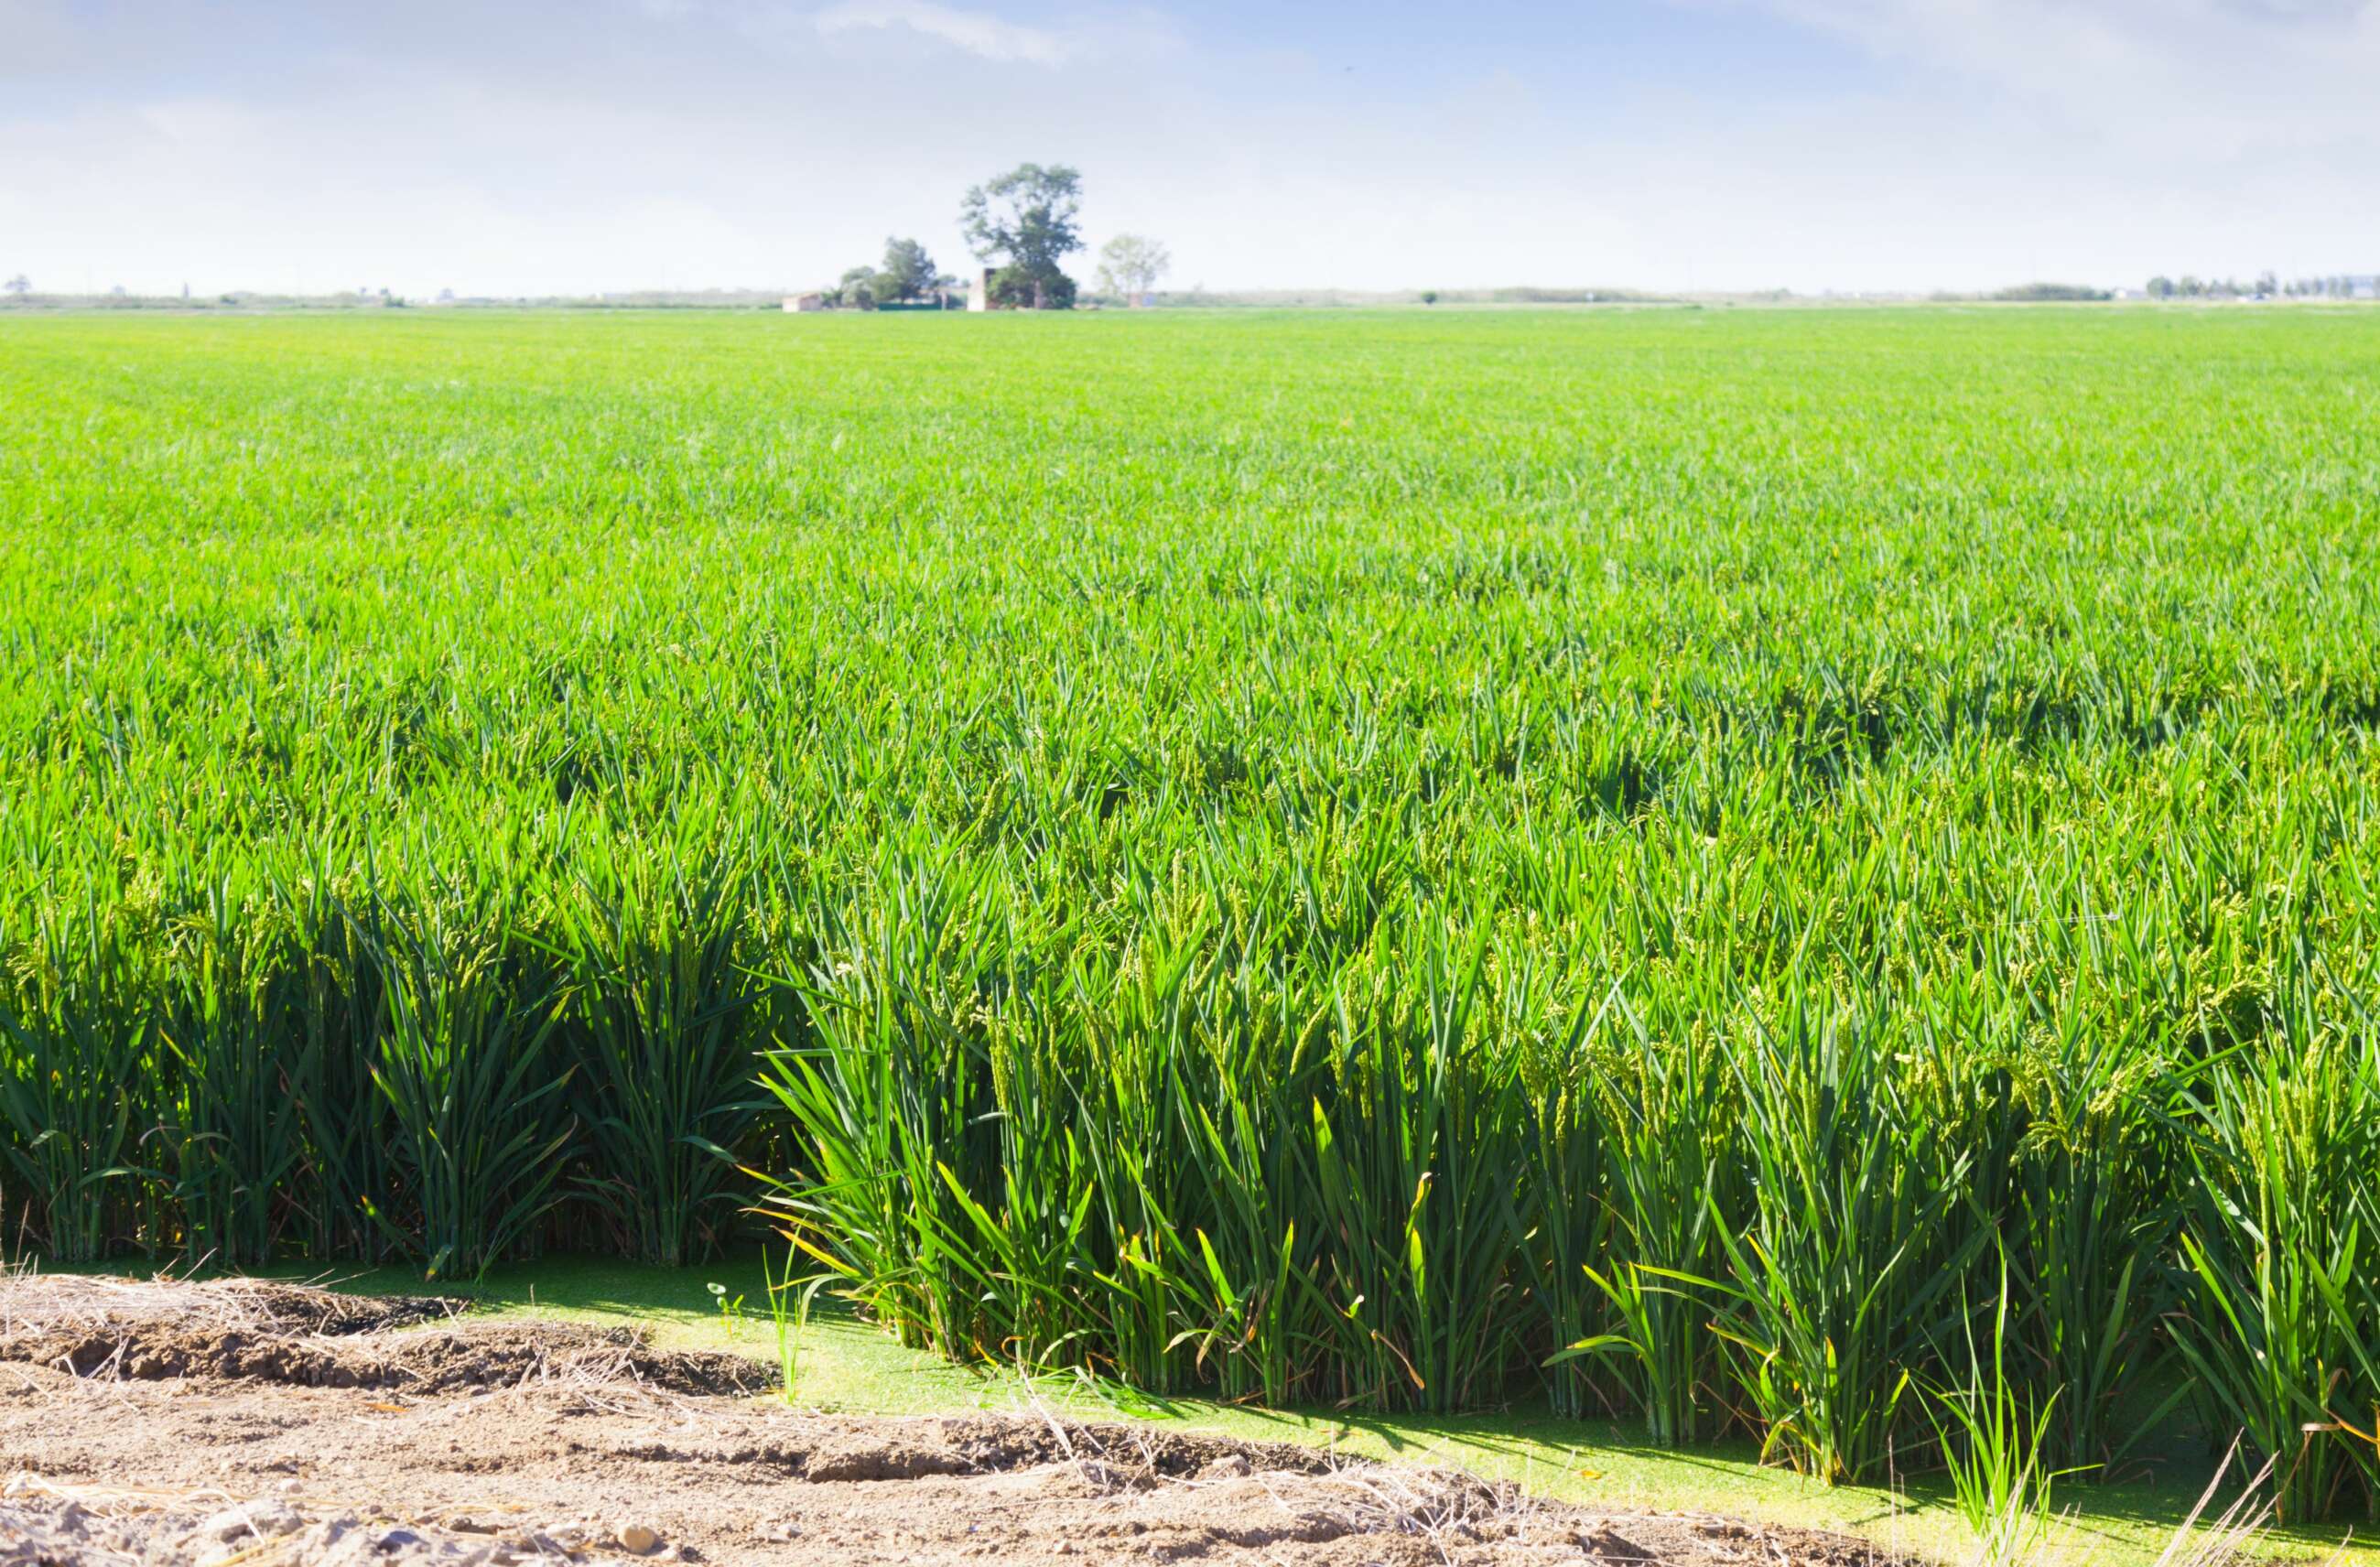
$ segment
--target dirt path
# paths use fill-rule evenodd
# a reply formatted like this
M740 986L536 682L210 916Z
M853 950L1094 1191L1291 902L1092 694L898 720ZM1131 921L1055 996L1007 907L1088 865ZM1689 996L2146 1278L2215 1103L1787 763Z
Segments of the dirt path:
M732 1356L658 1354L635 1336L552 1324L423 1322L447 1314L433 1302L361 1301L274 1284L160 1284L17 1276L0 1282L0 1564L198 1563L219 1567L667 1560L738 1563L1201 1561L1218 1566L1693 1561L1702 1567L1846 1567L1877 1561L1869 1546L1840 1537L1647 1514L1598 1514L1535 1502L1464 1476L1334 1461L1315 1450L1244 1444L1166 1430L1001 1416L910 1420L809 1415L747 1396L767 1387L769 1369Z

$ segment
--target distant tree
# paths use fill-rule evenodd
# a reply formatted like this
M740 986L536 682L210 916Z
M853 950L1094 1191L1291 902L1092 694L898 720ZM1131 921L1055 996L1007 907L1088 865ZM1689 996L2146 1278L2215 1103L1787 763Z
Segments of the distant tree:
M1164 244L1145 237L1124 234L1113 237L1100 249L1097 281L1100 292L1123 297L1130 303L1138 305L1170 269L1172 258Z
M2206 291L2204 283L2194 275L2186 274L2180 280L2179 292L2184 298L2199 298L2204 296Z
M914 238L887 237L882 265L876 274L872 288L877 303L906 302L924 298L953 281L941 272L922 244Z
M1000 276L1010 280L1004 288L996 278L993 298L1028 297L1036 309L1062 308L1071 303L1075 285L1059 266L1063 257L1082 249L1078 222L1082 184L1078 171L1069 166L1026 164L969 190L962 201L961 228L973 253L982 261L1004 261Z
M4 285L6 291L21 298L30 292L32 286L28 277L24 273L20 273L9 279Z
M2177 286L2171 278L2160 274L2150 279L2146 285L2146 292L2152 298L2164 299L2173 298L2177 291Z
M2271 298L2281 293L2281 285L2276 274L2269 270L2259 276L2254 285L2254 291L2258 298Z
M1998 290L1989 297L1995 300L2008 302L2072 302L2107 300L2110 296L2105 291L2084 285L2049 282L2036 282Z
M1038 272L1014 264L996 270L990 280L989 301L994 307L1005 309L1069 310L1075 304L1078 291L1075 279L1062 272Z
M1425 289L1420 296L1420 300L1426 306L1434 306L1438 301L1440 296L1435 289Z
M877 303L877 275L874 269L862 265L848 269L841 279L834 294L835 302L841 305L864 310L873 310Z

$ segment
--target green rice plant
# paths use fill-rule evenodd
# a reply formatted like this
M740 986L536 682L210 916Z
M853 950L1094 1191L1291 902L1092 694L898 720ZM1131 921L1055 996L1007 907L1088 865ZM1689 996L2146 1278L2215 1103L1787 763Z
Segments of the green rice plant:
M1728 1057L1711 1041L1690 1033L1676 1040L1657 1040L1636 1009L1628 1008L1628 1037L1621 1054L1608 1064L1597 1109L1609 1138L1608 1197L1615 1221L1607 1257L1580 1266L1609 1312L1609 1331L1574 1342L1567 1353L1602 1356L1621 1386L1623 1403L1641 1417L1647 1439L1664 1447L1682 1446L1713 1433L1707 1411L1718 1373L1718 1342L1709 1330L1714 1302L1706 1280L1724 1276L1727 1234L1742 1202L1730 1156L1740 1113Z
M1547 1360L1548 1403L1560 1415L1578 1415L1597 1407L1614 1413L1620 1406L1609 1377L1593 1357L1634 1347L1630 1340L1604 1329L1617 1318L1628 1319L1606 1299L1609 1288L1596 1266L1608 1266L1613 1229L1603 1194L1606 1137L1585 1072L1554 1076L1532 1094L1531 1127L1524 1142L1537 1154L1534 1177L1543 1197L1528 1216L1536 1221L1528 1236L1530 1294L1546 1316L1545 1330L1562 1348Z
M1336 1360L1347 1379L1340 1396L1377 1405L1458 1409L1497 1391L1522 1359L1524 1325L1518 1291L1524 1237L1512 1183L1528 1160L1523 1146L1524 1094L1513 1051L1469 1048L1486 951L1434 944L1419 955L1412 995L1386 998L1362 1012L1342 996L1334 1097L1315 1103L1312 1123L1317 1217L1325 1239L1316 1282L1335 1307Z
M1966 1321L1968 1374L1962 1386L1928 1389L1929 1411L1956 1506L1975 1539L1973 1567L2019 1567L2043 1560L2054 1530L2053 1485L2065 1472L2048 1468L2047 1451L2058 1392L2053 1391L2036 1406L2028 1402L2008 1362L2010 1324L2009 1274L2004 1259L1993 1314L1988 1362L1973 1340L1972 1319Z
M1038 996L1033 1012L1057 1022L1063 1034L1044 1040L1041 1054L1058 1063L1064 1087L1041 1102L1057 1111L1064 1124L1040 1133L1082 1154L1050 1165L1068 1173L1056 1200L1083 1218L1050 1283L1062 1293L1085 1272L1090 1283L1072 1285L1091 1307L1092 1318L1073 1330L1068 1358L1082 1368L1154 1391L1169 1391L1191 1376L1207 1353L1228 1354L1220 1341L1229 1327L1198 1327L1201 1261L1227 1315L1237 1292L1217 1268L1212 1245L1180 1228L1197 1200L1185 1183L1195 1167L1193 1120L1184 1110L1201 1097L1188 1079L1203 1066L1194 1023L1181 1006L1184 985L1195 969L1201 944L1196 930L1169 931L1160 926L1119 962L1138 972L1113 973L1079 957L1067 981L1077 992L1111 995L1114 1003L1094 1017ZM1006 1116L1012 1129L1036 1124L1034 1086L1020 1081L1002 1091L1022 1110ZM1024 1146L1003 1151L1003 1165L1033 1159Z
M2171 1108L2180 1076L2162 1053L2095 1029L2070 1012L2060 1018L2056 1038L2021 1067L2017 1087L2026 1120L2012 1168L2017 1286L2026 1300L2016 1330L2034 1364L2018 1374L2044 1393L2046 1463L2070 1468L2112 1464L2188 1396L2187 1380L2157 1377L2166 1351L2156 1329L2168 1298L2175 1231L2181 1218L2177 1163L2183 1136ZM2156 1404L2127 1409L2123 1401L2161 1380L2168 1385Z
M1972 1153L1943 1145L1939 1122L1890 1064L1911 1040L1895 1017L1817 1018L1790 1002L1773 1034L1763 1028L1736 1063L1742 1097L1751 1216L1742 1233L1723 1231L1729 1276L1705 1282L1731 1306L1718 1330L1730 1346L1732 1381L1763 1427L1763 1448L1828 1484L1862 1479L1887 1457L1913 1371L1961 1311L1959 1289L1991 1235L1966 1212Z
M762 1080L798 1132L799 1168L775 1177L768 1209L805 1252L846 1277L856 1297L911 1343L953 1356L985 1357L1011 1335L985 1319L978 1300L994 1282L967 1240L981 1229L968 1207L970 1192L988 1189L996 1163L985 1136L999 1118L977 981L987 975L982 883L969 875L888 856L878 917L820 935L826 958L795 985L802 1004L800 1042L770 1055Z
M317 873L283 885L282 896L290 909L291 933L287 955L299 993L285 1017L296 1037L283 1043L292 1075L291 1095L302 1117L305 1176L288 1190L306 1255L318 1260L350 1259L377 1264L387 1258L395 1241L382 1216L398 1207L395 1134L391 1123L392 1102L373 1075L387 1014L383 972L366 924L351 918L330 881Z
M820 1274L796 1279L796 1269L801 1255L799 1248L789 1246L782 1277L764 1260L764 1274L780 1372L780 1399L790 1407L795 1403L800 1381L800 1352L817 1295L835 1277L832 1274Z
M1319 1091L1326 1014L1301 1007L1297 990L1274 979L1248 944L1219 951L1213 965L1168 988L1188 1013L1173 1059L1179 1068L1176 1111L1188 1135L1177 1191L1195 1201L1195 1210L1173 1221L1190 1225L1196 1258L1188 1268L1179 1345L1196 1346L1191 1372L1209 1376L1221 1396L1282 1405L1314 1371L1312 1328L1323 1307L1313 1280L1318 1223L1310 1203L1318 1177L1311 1141L1289 1133Z
M747 869L732 852L718 851L691 868L648 858L582 873L555 913L552 941L569 988L562 1031L576 1071L577 1111L595 1174L581 1178L580 1188L619 1228L623 1251L639 1260L673 1267L716 1251L742 1196L734 1150L761 1101L756 1087L759 1042L753 1028L762 983L745 967L741 949Z
M505 947L502 917L464 922L450 905L458 893L449 889L438 904L407 909L380 899L355 917L381 977L384 1009L377 1032L371 1078L388 1110L400 1197L370 1211L406 1254L422 1262L426 1277L475 1279L524 1236L555 1201L573 1130L565 1098L573 1068L556 1061L552 1046L564 1005L558 983L542 973L542 960Z
M161 1076L154 967L147 943L124 909L101 903L93 891L71 915L45 907L0 937L9 956L0 1002L0 1110L9 1132L7 1157L50 1256L67 1263L94 1261L118 1245L156 1242L126 1224L143 1185L160 1180L160 1172L145 1163L140 1139L155 1106L149 1096Z
M305 1002L303 967L291 951L286 916L265 889L214 886L180 922L167 951L160 1037L167 1093L162 1124L151 1136L160 1151L187 1260L242 1269L272 1261L306 1157L303 1113L296 1089L308 1069L298 1053L309 1035L298 1014Z
M2300 1048L2232 1058L2209 1072L2197 1090L2204 1129L2194 1145L2196 1201L2180 1241L2189 1277L2171 1330L2215 1421L2233 1425L2275 1468L2275 1512L2285 1522L2309 1520L2354 1506L2380 1506L2380 1443L2366 1427L2366 1410L2380 1417L2380 1338L2372 1281L2380 1271L2380 1233L2370 1211L2370 1174L2380 1153L2380 1061L2371 1041L2299 1035Z
M984 1042L984 1075L995 1107L985 1119L990 1145L974 1172L940 1159L934 1168L951 1215L949 1225L923 1247L926 1266L945 1269L953 1287L970 1291L971 1338L1013 1364L1042 1367L1082 1366L1129 1357L1137 1375L1151 1376L1150 1351L1161 1353L1162 1325L1115 1317L1142 1283L1141 1274L1163 1262L1147 1252L1145 1232L1101 1235L1092 1225L1100 1193L1098 1166L1076 1124L1057 1050L1029 1026L996 1014L979 1015L972 1026Z

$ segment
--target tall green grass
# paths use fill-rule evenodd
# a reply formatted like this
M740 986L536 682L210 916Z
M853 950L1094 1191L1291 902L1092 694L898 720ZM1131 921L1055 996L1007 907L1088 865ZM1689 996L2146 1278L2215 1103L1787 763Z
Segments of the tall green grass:
M558 955L569 993L563 1024L589 1158L582 1189L618 1226L621 1249L640 1260L675 1266L713 1250L735 1225L741 1186L732 1155L759 1103L753 1067L765 985L745 968L740 932L750 905L743 864L732 850L715 850L698 861L642 858L586 872L557 911Z
M79 908L44 910L10 943L10 993L0 1008L0 1032L8 1058L0 1079L0 1113L6 1115L20 1224L34 1227L61 1261L89 1262L142 1220L143 1197L153 1197L163 1179L147 1139L141 1088L160 1076L159 1015L153 989L155 963L130 911L103 907L87 896Z
M2195 1203L2180 1234L2186 1278L2174 1337L2213 1415L2241 1429L2259 1451L2277 1458L2276 1511L2285 1521L2324 1516L2360 1498L2368 1510L2380 1503L2380 1214L2374 1206L2375 1160L2380 1160L2380 1056L2368 1038L2352 1045L2317 1037L2213 1075L2207 1088Z
M2380 1495L2372 1170L2380 858L2379 320L2357 313L1677 312L988 321L506 317L0 322L0 1195L9 1243L65 1257L409 1259L448 1276L552 1246L692 1259L734 1240L757 1198L894 1332L937 1351L1255 1400L1444 1410L1540 1398L1678 1445L1749 1433L1778 1460L1838 1481L1940 1457L1921 1390L1959 1385L1983 1336L2050 1468L2120 1464L2138 1431L2180 1413L2274 1459L2293 1514L2367 1511Z
M181 1221L184 1260L242 1267L273 1261L302 1171L306 1146L302 1104L295 1089L310 1073L310 1052L322 1044L308 1022L307 968L289 949L292 921L259 889L225 884L204 893L171 947L161 1000L160 1121L152 1134Z

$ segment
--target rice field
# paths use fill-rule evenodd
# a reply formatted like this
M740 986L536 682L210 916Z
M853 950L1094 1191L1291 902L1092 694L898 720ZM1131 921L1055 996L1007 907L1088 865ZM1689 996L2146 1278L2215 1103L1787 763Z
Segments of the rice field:
M1538 1399L1679 1446L1741 1432L1814 1476L1869 1481L2009 1389L2054 1466L2119 1464L2141 1433L2185 1417L2278 1464L2285 1518L2367 1517L2380 1494L2380 311L1714 310L991 317L470 316L0 319L0 1197L10 1250L237 1265L411 1261L441 1278L555 1248L681 1262L750 1233L753 1203L908 1343L1248 1402L1443 1411Z

